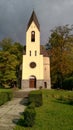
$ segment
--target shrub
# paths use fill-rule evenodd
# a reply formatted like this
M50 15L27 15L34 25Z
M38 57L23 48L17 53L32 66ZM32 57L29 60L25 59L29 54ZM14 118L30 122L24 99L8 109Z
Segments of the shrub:
M73 77L69 77L71 78L66 78L63 83L63 88L66 90L72 90L73 88Z
M35 122L35 118L36 114L35 108L31 103L26 109L24 113L24 125L27 127L32 127L33 126Z
M35 91L31 91L29 95L28 101L29 105L30 103L34 103L36 107L37 107L41 106L43 102L42 99L42 92L39 90Z
M0 92L0 107L2 105L6 102L11 100L13 95L12 92Z
M8 101L10 101L12 99L13 95L13 93L11 92L7 92L8 97Z
M35 105L36 104L32 103L28 105L28 108L31 109L35 109Z

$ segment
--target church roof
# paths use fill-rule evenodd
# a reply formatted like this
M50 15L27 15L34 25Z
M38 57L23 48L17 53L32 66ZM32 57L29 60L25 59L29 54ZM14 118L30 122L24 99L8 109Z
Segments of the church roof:
M34 11L33 11L29 21L27 26L27 30L28 30L32 22L33 22L33 20L36 25L38 29L39 30L40 30L40 26L36 15Z
M44 56L44 57L48 57L49 56L47 51L43 45L41 45L40 48L40 54Z

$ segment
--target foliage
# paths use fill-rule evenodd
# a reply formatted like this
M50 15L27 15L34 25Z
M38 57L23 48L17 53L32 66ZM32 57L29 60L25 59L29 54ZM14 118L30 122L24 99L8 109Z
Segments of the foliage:
M17 83L17 78L19 81L20 76L19 78L20 72L20 66L22 61L22 57L23 47L20 43L16 42L13 42L12 39L8 38L3 39L0 43L0 83L3 84L12 85L14 82L15 80Z
M68 77L70 78L66 78L63 82L63 88L69 90L73 90L73 77Z
M0 106L7 102L8 100L9 102L12 98L13 96L13 93L11 92L0 92Z
M61 88L63 88L63 80L71 74L73 73L73 29L72 25L71 27L67 25L65 26L61 26L57 27L53 30L52 31L51 35L49 39L49 43L47 44L51 45L50 53L51 59L51 76L52 84L55 88L55 86Z
M37 107L41 106L43 102L42 99L42 91L36 90L38 91L32 91L29 93L29 97L28 102L30 103L34 103L36 107Z
M20 121L18 124L15 128L14 130L30 130L28 129L33 130L73 130L73 104L69 104L71 103L66 101L68 100L65 99L69 99L70 102L72 98L73 100L73 93L72 91L56 90L42 90L43 98L43 105L40 107L36 108L36 118L34 126L29 128L27 126L27 128L22 125L21 125ZM61 96L63 101L60 101L59 98L61 98ZM22 120L24 117L23 115Z
M35 104L33 102L29 104L28 105L29 110L30 109L34 109L35 108Z
M10 89L0 88L0 92L10 92L11 94L12 90Z
M33 126L35 122L35 118L36 114L35 107L33 107L33 104L30 104L26 109L24 112L24 125L28 127L32 127Z

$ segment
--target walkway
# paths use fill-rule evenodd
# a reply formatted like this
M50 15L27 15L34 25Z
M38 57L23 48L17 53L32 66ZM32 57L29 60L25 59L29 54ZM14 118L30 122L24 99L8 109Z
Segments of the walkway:
M24 111L25 107L22 102L22 98L15 98L11 101L10 101L4 105L0 106L0 130L13 130L13 129L15 125L15 123L13 122L18 121L18 119L19 119L22 112Z

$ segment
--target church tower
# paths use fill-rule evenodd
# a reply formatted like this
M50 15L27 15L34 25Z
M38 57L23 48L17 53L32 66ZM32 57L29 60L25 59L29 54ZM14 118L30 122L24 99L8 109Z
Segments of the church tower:
M42 50L41 52L40 39L40 26L38 20L34 11L33 11L27 26L26 35L26 53L24 56L23 54L22 70L22 89L33 88L37 89L41 87L44 88L44 87L49 88L50 88L50 61L48 57L44 57L42 53L44 52Z

